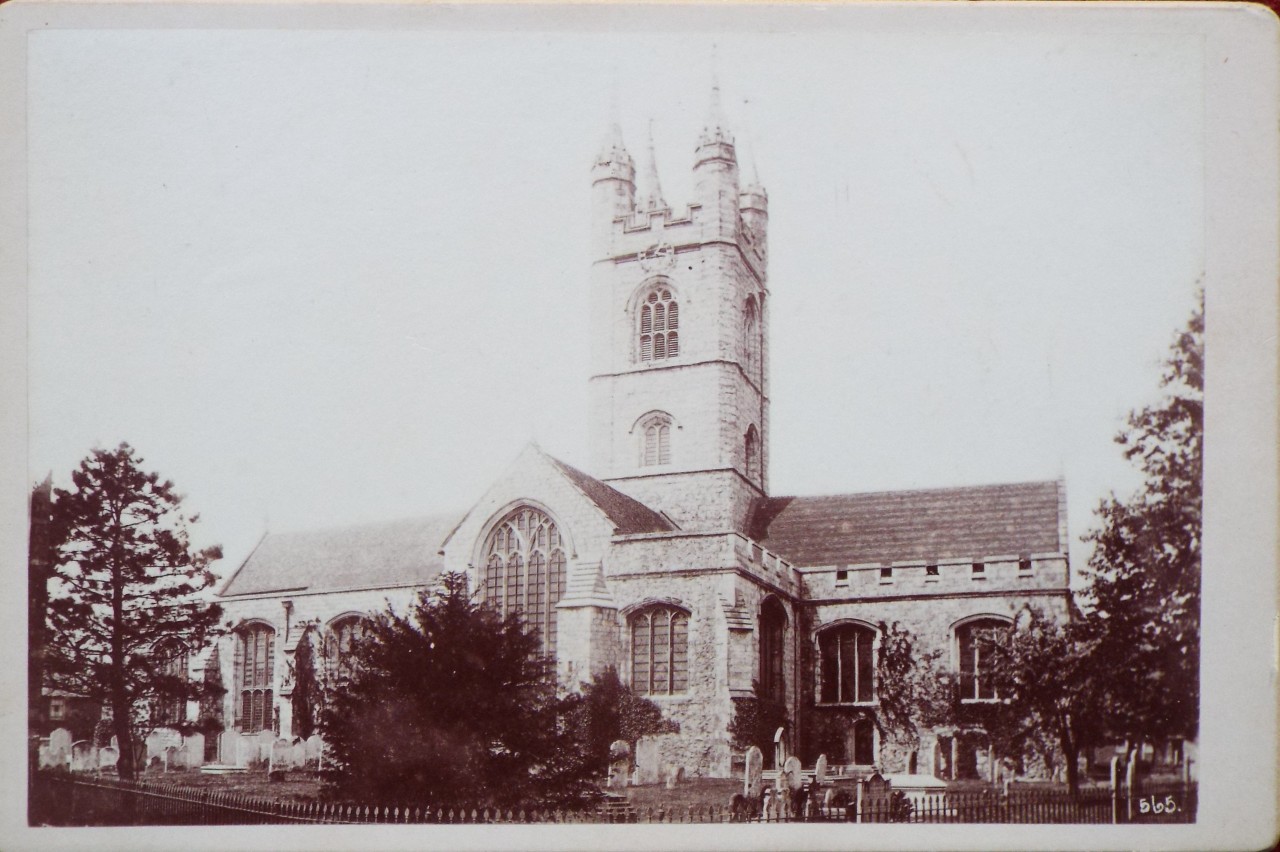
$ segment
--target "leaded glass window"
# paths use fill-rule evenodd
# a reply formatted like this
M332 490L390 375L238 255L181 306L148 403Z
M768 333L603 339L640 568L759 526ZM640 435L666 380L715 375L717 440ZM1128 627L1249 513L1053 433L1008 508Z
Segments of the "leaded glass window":
M991 678L992 658L995 646L1011 628L1007 622L992 617L967 622L956 630L960 677L960 695L962 701L994 700L999 697Z
M666 695L682 693L688 689L688 613L671 606L661 605L647 608L630 616L631 654L631 688L640 695Z
M251 624L241 630L238 638L241 676L239 712L239 722L242 731L251 733L273 728L273 675L275 631L269 626L262 624Z
M566 565L565 542L557 524L546 513L531 507L522 507L507 515L490 533L483 550L485 561L483 588L485 602L504 616L515 615L541 636L544 653L554 656L558 634L556 605L564 594Z
M645 466L665 465L671 463L671 438L672 422L665 414L651 416L641 427L640 465Z
M857 625L843 625L823 631L819 638L821 687L819 700L823 703L842 703L869 702L873 700L874 663L873 650L875 634L872 629Z

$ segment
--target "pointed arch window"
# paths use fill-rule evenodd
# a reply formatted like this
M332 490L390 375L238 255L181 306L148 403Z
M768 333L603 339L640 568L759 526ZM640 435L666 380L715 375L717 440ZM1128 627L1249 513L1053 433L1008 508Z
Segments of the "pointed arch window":
M355 660L355 649L366 633L368 622L365 617L358 615L348 615L340 618L331 623L323 639L324 644L323 653L326 676L332 684L340 683L352 677Z
M564 594L566 566L566 545L557 523L542 511L532 507L520 507L509 514L491 531L482 551L485 555L484 601L504 616L516 614L526 626L539 632L544 653L554 657L558 635L558 617L556 606Z
M672 419L664 413L656 413L643 420L639 428L640 438L640 466L668 465L671 461L671 434L673 426Z
M787 623L787 615L781 603L775 597L769 597L761 607L760 618L760 684L762 696L768 700L781 702L785 700L786 691L785 674L785 642Z
M869 627L847 624L826 629L819 635L820 677L820 703L861 703L874 701L874 658L875 632Z
M991 669L995 647L1008 633L1012 626L1008 621L992 617L971 620L956 628L956 647L958 659L960 697L962 701L993 701L999 698L993 682Z
M744 446L745 468L748 479L758 482L761 477L759 434L754 425L750 425L744 437Z
M275 630L269 626L258 622L240 629L237 640L240 680L237 707L237 723L242 731L251 733L272 729L274 721L273 705Z
M743 312L743 367L749 378L758 382L760 378L762 339L761 341L759 308L755 296L749 296L746 301Z
M683 610L669 605L655 605L632 614L629 619L631 646L631 681L633 692L644 695L672 695L686 692L688 688L688 634L689 614Z
M659 287L650 291L641 303L639 321L639 357L641 361L654 361L674 358L679 355L679 307L670 289L666 287Z

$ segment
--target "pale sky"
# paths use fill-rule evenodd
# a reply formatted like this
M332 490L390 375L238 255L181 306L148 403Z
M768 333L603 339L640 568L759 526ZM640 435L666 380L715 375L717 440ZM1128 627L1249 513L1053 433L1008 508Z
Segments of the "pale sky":
M1112 488L1127 494L1139 481L1112 441L1130 409L1157 400L1160 365L1190 312L1204 263L1201 53L1194 36L1055 34L1051 31L937 36L907 32L735 34L522 32L47 31L30 40L30 478L52 471L59 486L90 448L128 441L202 513L198 541L225 545L227 575L263 533L465 510L531 439L567 462L587 466L589 170L616 101L626 143L640 162L651 117L664 195L677 210L689 199L692 156L709 94L713 51L744 174L756 169L770 196L771 493L835 493L1066 477L1074 568L1083 568L1093 508Z

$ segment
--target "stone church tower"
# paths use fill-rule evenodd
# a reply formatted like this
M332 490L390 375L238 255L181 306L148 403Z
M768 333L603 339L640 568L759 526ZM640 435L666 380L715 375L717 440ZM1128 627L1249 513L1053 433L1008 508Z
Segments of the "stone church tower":
M651 141L645 171L637 187L633 162L615 124L605 141L592 171L593 211L591 433L593 471L611 486L664 513L683 530L744 531L753 501L767 492L768 450L767 289L767 195L759 185L741 185L733 137L720 113L717 86L694 156L694 198L680 210L662 197Z

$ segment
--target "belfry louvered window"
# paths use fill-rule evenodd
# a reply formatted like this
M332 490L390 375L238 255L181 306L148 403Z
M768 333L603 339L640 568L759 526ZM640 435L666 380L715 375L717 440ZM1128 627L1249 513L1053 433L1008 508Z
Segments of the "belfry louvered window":
M241 630L238 637L240 692L237 708L240 730L251 733L274 728L273 684L275 631L265 624L251 624Z
M657 288L648 293L641 305L639 328L639 356L641 361L665 360L679 355L679 313L678 304L668 288Z
M485 602L504 616L516 614L526 626L538 630L545 654L554 656L558 632L556 606L564 594L566 565L565 544L557 524L543 512L531 507L522 507L507 515L490 534L483 551L486 555L483 586Z
M666 695L682 693L688 689L688 613L671 606L657 605L633 614L629 619L631 643L631 686L636 693L646 695Z
M665 415L654 415L645 421L641 427L641 437L640 462L641 466L665 465L671 463L671 433L672 423L670 418Z

